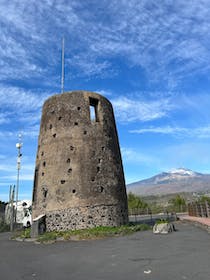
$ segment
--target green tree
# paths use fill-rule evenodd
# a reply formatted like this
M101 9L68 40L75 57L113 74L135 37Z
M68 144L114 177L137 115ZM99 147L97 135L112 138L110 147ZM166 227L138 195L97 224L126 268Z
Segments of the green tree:
M210 197L204 195L200 197L198 201L200 203L205 203L207 201L209 204L210 202Z
M130 192L129 194L128 192L128 206L129 210L138 209L145 209L149 206L148 205L142 198L139 197L141 196L138 196Z
M172 200L170 201L173 206L175 211L178 212L182 212L186 210L186 204L185 200L182 196L178 194L178 196L177 194L174 198L170 199Z

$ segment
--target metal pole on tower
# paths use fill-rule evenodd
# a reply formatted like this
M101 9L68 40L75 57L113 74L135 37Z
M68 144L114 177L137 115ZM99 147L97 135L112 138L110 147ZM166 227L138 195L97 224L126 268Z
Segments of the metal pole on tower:
M64 61L64 57L65 59L64 54L65 49L64 51L64 49L65 41L63 36L62 43L62 68L61 83L61 93L65 92L64 91L64 77L65 73L64 69L65 71L64 66L65 68Z

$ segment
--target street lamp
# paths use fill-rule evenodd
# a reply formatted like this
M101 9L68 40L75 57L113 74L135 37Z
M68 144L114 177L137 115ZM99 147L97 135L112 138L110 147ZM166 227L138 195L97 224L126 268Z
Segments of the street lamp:
M22 135L20 133L18 136L19 140L19 141L20 142L16 143L16 147L18 151L17 160L17 178L16 193L16 205L15 218L15 222L17 222L17 208L18 198L19 182L19 177L21 165L21 156L22 156L21 152L21 148L23 144L21 142Z

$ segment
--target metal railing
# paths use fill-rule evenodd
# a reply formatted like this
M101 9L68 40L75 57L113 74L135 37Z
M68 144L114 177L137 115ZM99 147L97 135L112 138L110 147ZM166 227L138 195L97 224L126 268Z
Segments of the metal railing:
M210 219L210 203L207 201L201 203L197 202L193 202L188 204L188 212L189 216L202 217L209 217Z

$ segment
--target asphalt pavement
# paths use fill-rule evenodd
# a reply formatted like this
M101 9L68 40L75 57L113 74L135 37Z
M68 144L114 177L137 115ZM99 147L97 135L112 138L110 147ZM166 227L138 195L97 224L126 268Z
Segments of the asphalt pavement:
M103 280L107 279L112 280L142 280L146 279L163 280L189 279L192 280L210 280L210 234L205 231L190 224L178 222L176 225L177 231L166 235L154 235L151 231L139 232L129 236L110 238L101 240L57 242L53 244L36 244L32 242L23 242L10 240L8 232L0 234L0 279L9 280L31 279L38 280Z

